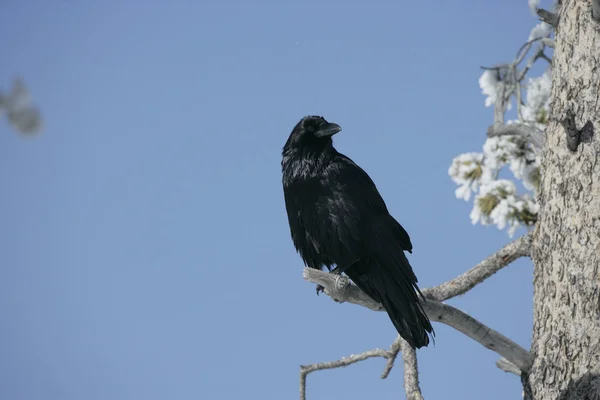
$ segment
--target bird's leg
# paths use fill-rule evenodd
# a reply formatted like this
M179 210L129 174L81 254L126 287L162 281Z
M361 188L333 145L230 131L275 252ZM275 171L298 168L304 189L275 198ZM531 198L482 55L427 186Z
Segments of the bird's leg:
M336 266L332 271L331 269L330 273L333 274L340 275L348 269L352 264L348 265L341 266L337 265Z
M343 265L337 265L334 269L330 271L331 274L340 275L344 272L350 267L359 261L361 259L357 259L357 260L349 264ZM317 295L324 291L324 288L321 284L317 285L316 290Z
M324 291L324 287L322 285L318 284L316 287L316 294L318 295L322 292Z
M336 265L336 266L330 273L338 275L340 275L344 272L349 268L354 265L359 261L360 261L360 258L349 264L341 265Z

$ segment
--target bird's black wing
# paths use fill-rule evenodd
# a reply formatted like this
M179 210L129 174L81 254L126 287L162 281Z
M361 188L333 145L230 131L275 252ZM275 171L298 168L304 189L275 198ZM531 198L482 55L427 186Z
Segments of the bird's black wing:
M356 210L360 215L360 224L362 225L366 222L376 222L384 224L387 229L389 229L397 241L397 243L403 250L412 252L412 245L409 234L390 214L384 201L374 183L367 173L349 158L342 154L338 153L330 170L331 180L335 183L331 185L358 210ZM360 230L367 227L361 226Z
M359 253L358 259L346 270L346 274L369 296L383 305L400 335L414 347L426 346L429 342L428 332L432 334L433 330L416 294L420 292L417 284L418 280L403 250L411 251L412 247L408 234L389 213L383 200L370 177L349 158L339 154L330 173L331 186L340 199L340 204L350 204L353 210L352 217L338 222L341 242L348 237L347 232L359 231L360 251L345 246L350 253ZM339 213L339 208L330 211Z

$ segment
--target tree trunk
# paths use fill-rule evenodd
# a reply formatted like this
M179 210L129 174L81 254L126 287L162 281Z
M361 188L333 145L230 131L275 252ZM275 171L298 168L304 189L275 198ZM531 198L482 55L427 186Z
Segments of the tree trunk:
M591 128L600 128L600 24L592 18L592 0L563 0L556 10L560 19L556 32L556 45L553 61L553 80L550 121L546 132L547 138L542 157L542 179L539 199L541 207L534 237L532 258L534 263L534 324L532 350L535 357L534 365L528 376L523 377L525 399L600 399L600 144L595 134L590 140ZM572 146L577 144L577 135L582 134L582 141L574 151L569 150L567 138L568 124L563 123L569 112L573 113L576 130L572 132L574 138L569 141Z

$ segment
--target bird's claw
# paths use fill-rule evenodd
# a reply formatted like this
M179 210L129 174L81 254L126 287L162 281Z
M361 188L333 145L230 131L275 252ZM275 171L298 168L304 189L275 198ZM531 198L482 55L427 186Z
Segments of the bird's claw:
M322 285L318 284L316 287L316 294L319 295L322 291L323 293L325 288Z

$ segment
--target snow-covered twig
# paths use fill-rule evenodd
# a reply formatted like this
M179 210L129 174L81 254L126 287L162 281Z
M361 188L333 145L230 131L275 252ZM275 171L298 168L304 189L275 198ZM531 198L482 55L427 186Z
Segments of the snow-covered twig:
M488 128L487 137L510 136L512 135L521 137L534 145L537 151L539 151L543 148L545 137L543 133L534 127L527 125L514 123L516 124L508 124L492 125Z
M525 349L506 337L465 313L451 306L432 299L422 302L425 311L431 321L443 323L461 332L491 350L506 358L523 371L528 371L532 362L532 357ZM325 288L324 292L337 302L347 302L362 305L373 310L383 310L382 306L363 293L358 287L350 283L348 278L315 269L305 268L303 275L305 279L313 283L319 284ZM365 303L365 295L368 300Z
M531 244L531 234L527 234L513 241L469 270L457 277L451 280L436 286L422 290L423 295L427 298L439 301L444 301L465 293L497 272L520 257L529 256Z
M416 352L406 341L402 340L401 345L402 355L404 366L404 384L403 384L405 391L407 400L424 400L419 385L418 368Z

